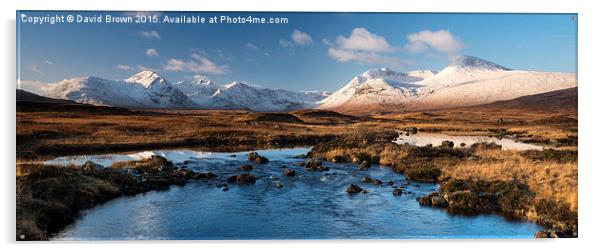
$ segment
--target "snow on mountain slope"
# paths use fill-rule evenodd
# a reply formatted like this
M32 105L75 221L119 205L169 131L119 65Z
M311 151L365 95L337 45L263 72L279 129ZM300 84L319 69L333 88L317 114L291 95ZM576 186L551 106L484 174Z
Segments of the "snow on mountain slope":
M73 100L78 102L99 105L104 105L137 108L191 108L197 105L192 102L179 90L175 88L165 79L152 71L143 71L125 80L108 80L91 76L66 79L60 82L48 85L45 90L45 94L50 97Z
M279 89L271 89L255 87L239 82L234 82L220 88L212 95L210 100L204 105L210 108L221 109L244 109L256 111L287 111L305 108L312 108L317 106L317 102L325 98L327 94L318 92L296 92Z
M397 73L390 71L376 70L372 70L354 78L345 86L326 99L320 102L320 108L345 110L367 108L372 109L376 106L385 107L389 109L402 109L413 110L454 107L475 105L516 98L522 96L535 94L573 87L577 86L575 74L512 70L489 61L470 56L459 56L451 64L438 73L429 74L425 71L416 71L405 73ZM416 77L403 79L398 76L405 76ZM379 71L381 74L370 74Z
M251 86L240 82L236 82L223 86L214 85L209 79L199 78L192 81L182 81L172 84L158 74L152 71L142 71L124 80L108 80L96 77L80 77L67 79L57 83L48 85L45 89L44 95L51 97L72 100L83 103L134 108L167 109L243 109L257 111L286 111L305 108L315 108L318 102L327 97L329 93L308 91L296 92L279 89L270 89Z
M191 81L181 81L174 84L174 86L181 91L191 100L202 107L206 104L210 103L212 95L217 91L219 87L215 85L209 80L205 78L201 78Z
M435 73L429 70L421 71L415 71L407 73L400 73L392 71L386 68L368 70L361 75L355 77L345 86L332 94L332 95L320 102L320 108L334 108L349 102L360 104L383 103L397 103L397 101L403 100L414 95L419 85L414 84L427 76L431 76Z

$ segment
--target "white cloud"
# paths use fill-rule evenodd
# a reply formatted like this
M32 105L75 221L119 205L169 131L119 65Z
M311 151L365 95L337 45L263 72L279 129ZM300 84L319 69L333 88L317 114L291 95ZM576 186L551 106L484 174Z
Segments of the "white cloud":
M198 54L191 54L191 60L187 61L173 58L167 61L163 68L165 71L180 72L186 72L198 74L224 74L227 70L227 66L220 66L216 64L207 58Z
M310 35L299 30L295 29L291 35L291 38L293 42L297 45L308 45L313 43L312 37Z
M124 70L129 71L134 69L131 66L123 64L119 64L118 63L117 68L121 70Z
M55 65L53 64L55 63L49 60L45 60L44 63L51 65Z
M155 70L153 69L139 64L137 66L136 64L136 68L140 71L149 70Z
M33 65L29 68L33 71L41 75L45 75L45 73L38 68L37 65Z
M279 42L280 46L286 48L294 48L294 46L292 42L288 40L284 39L280 39Z
M149 57L158 57L159 55L159 54L157 50L153 48L150 48L146 50L145 54Z
M410 34L407 36L408 42L404 47L407 51L414 53L424 52L430 49L434 49L438 52L445 53L452 53L458 51L464 47L464 46L460 39L456 37L454 37L452 33L447 30L442 30L434 31L428 30L424 30L419 32Z
M337 48L329 48L328 53L330 57L338 61L343 62L350 62L350 61L367 64L379 64L389 66L395 66L399 67L407 65L411 63L410 61L404 61L397 57L391 56L386 55L374 52L370 52L353 50L349 50Z
M353 50L358 50L374 52L388 52L394 50L389 44L384 37L374 34L370 32L366 29L362 27L359 27L352 30L352 32L349 37L339 36L337 37L336 41L340 48L344 49Z
M372 33L361 27L353 29L349 37L338 36L336 40L336 44L334 44L327 39L322 39L322 42L329 47L328 52L329 57L341 62L356 62L362 64L370 64L390 66L401 67L411 63L407 60L403 60L391 54L397 50L388 43L384 37Z
M246 47L250 49L257 50L258 48L259 47L252 43L246 43L245 46Z
M149 30L151 31L139 31L138 34L140 36L147 39L155 39L160 40L161 38L158 32L154 30Z

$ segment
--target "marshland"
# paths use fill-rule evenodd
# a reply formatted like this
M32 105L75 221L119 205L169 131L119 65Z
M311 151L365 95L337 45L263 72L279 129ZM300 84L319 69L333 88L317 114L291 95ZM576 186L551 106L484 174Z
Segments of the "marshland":
M17 104L17 240L59 239L228 239L225 233L234 232L236 238L331 238L528 237L577 237L578 184L577 119L576 108L548 109L491 106L414 112L360 113L342 113L324 110L302 110L285 113L266 113L230 110L167 110L141 111L92 106L63 105L45 109L43 104ZM468 143L447 141L437 144L417 146L395 142L406 135L419 138L422 134L439 134L443 136L475 136L500 139L541 147L536 149L518 150L487 142ZM103 217L117 212L116 221L135 220L147 216L144 223L160 226L164 224L171 233L144 232L136 222L121 234L111 232L111 221ZM194 224L207 223L209 230L222 229L212 233L202 228L178 229L176 221L184 216ZM246 235L232 231L244 227L245 221L265 224L262 230L249 230ZM168 212L162 215L143 211L146 203ZM294 220L275 213L288 210L296 213ZM259 161L250 155L254 150L268 161ZM437 221L427 224L417 221L418 217ZM188 153L183 160L169 153ZM456 231L470 226L470 232L463 235ZM502 226L497 237L491 225ZM427 233L412 232L427 227ZM180 208L169 207L177 202ZM264 231L273 226L272 233Z

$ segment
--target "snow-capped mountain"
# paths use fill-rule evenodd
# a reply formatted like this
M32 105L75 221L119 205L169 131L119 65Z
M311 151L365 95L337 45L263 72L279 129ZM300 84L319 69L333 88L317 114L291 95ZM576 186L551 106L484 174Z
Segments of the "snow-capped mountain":
M173 85L187 96L187 97L198 105L210 104L212 95L219 89L219 86L213 84L211 80L204 78L200 78L190 81L183 81L177 82Z
M178 89L174 88L172 84L159 75L152 71L142 71L124 80L107 80L102 78L90 76L67 79L57 83L48 85L45 89L45 95L54 98L68 99L83 103L102 105L136 108L194 108L196 104L190 101L187 96Z
M67 79L57 83L47 85L44 94L49 97L72 100L83 103L134 108L165 109L240 109L256 111L286 111L305 108L313 108L317 106L318 102L327 97L329 93L309 91L296 92L279 89L270 89L257 87L238 82L220 86L214 84L206 78L200 78L190 81L181 81L173 84L155 72L146 70L138 73L124 80L108 80L92 76Z
M204 108L217 109L242 109L256 111L287 111L306 108L313 108L317 106L317 103L327 97L328 93L307 91L303 92L296 92L279 89L272 89L257 87L238 82L234 82L220 87L213 85L193 84L195 88L188 88L191 84L186 84L182 90L190 99ZM177 85L178 89L182 84Z
M256 111L286 111L309 108L344 110L364 110L369 111L381 109L394 110L414 110L444 108L478 105L530 95L575 87L577 83L575 74L513 70L485 60L470 56L459 56L451 64L440 71L424 70L405 72L396 72L386 68L370 70L353 78L349 83L331 95L325 92L308 91L304 92L295 92L286 90L262 88L238 82L220 86L205 78L172 83L153 71L142 71L124 80L109 80L92 76L67 79L57 83L47 85L44 95L54 98L66 99L84 103L134 108L195 109L240 109Z
M460 56L455 58L454 62L439 72L429 71L415 71L404 73L399 73L386 69L370 70L354 78L346 85L321 102L319 108L348 110L365 108L372 109L376 106L381 108L414 110L468 106L490 103L496 101L513 99L518 97L574 87L577 85L576 74L512 70L489 61L470 56Z

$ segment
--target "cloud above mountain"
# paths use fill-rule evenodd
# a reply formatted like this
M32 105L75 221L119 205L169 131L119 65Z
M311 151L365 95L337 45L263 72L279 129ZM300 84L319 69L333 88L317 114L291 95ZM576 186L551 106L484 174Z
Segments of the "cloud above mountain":
M356 62L362 64L379 64L393 66L400 66L407 65L409 61L401 59L388 53L394 52L395 50L384 37L371 32L361 26L352 30L351 34L347 37L343 36L338 36L336 39L336 44L324 38L322 41L325 45L329 47L328 52L329 57L341 62Z
M370 32L366 29L362 27L357 28L353 29L349 37L338 36L336 40L337 43L341 49L352 50L366 51L373 52L388 52L394 50L389 44L384 37L378 35Z
M159 54L157 50L153 48L150 48L146 50L145 54L149 57L158 57L159 55Z
M407 36L408 43L404 47L404 49L412 53L418 53L427 51L431 49L441 53L453 53L458 51L462 49L464 45L460 39L452 34L450 31L446 30L430 31L432 30L423 30L416 33L412 33Z
M196 53L190 55L190 60L184 60L172 58L167 61L163 67L163 70L167 71L176 72L184 72L196 74L224 74L228 69L228 67L224 65L219 65L215 63L208 58Z

